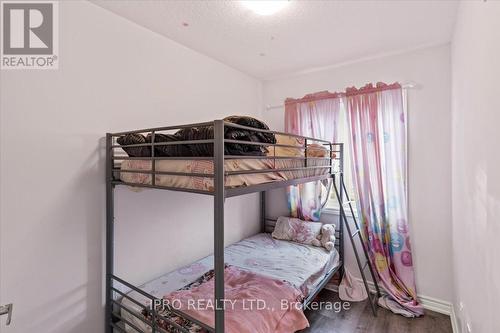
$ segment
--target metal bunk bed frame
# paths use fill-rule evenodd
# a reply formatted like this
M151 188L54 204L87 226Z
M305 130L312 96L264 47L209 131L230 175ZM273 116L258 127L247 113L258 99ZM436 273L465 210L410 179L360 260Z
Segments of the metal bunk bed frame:
M159 332L166 333L166 331L157 325L157 320L164 320L178 331L189 333L188 330L162 315L153 305L156 298L122 279L114 275L114 190L116 185L123 185L181 191L214 196L214 234L215 312L215 328L211 327L174 309L167 309L172 313L193 322L211 332L224 333L224 310L222 305L224 298L224 220L225 198L260 192L261 218L262 233L268 231L269 223L276 220L266 217L266 191L293 185L332 178L333 183L338 182L343 186L343 144L287 133L254 128L218 120L210 122L154 128L106 134L106 296L105 317L106 333L118 332L126 332L123 326L118 325L120 321L139 332L144 332L113 309L125 310L152 328L152 333ZM225 177L231 175L311 170L324 168L328 172L310 177L263 183L255 185L230 188L225 188ZM228 159L245 159L248 158L273 159L298 159L304 161L303 167L225 172L224 162ZM254 156L224 155L224 143L232 143L270 147L284 147L304 150L304 157ZM225 139L224 134L225 126L252 131L299 138L305 140L302 147L287 145ZM214 160L214 174L205 174L156 171L156 160L189 160L192 159ZM166 142L155 142L155 133L199 126L214 126L214 139ZM309 304L338 271L343 275L345 258L343 234L345 215L342 205L342 192L337 197L341 206L336 235L336 247L340 255L340 264L330 271L303 302L303 306ZM171 157L155 156L155 146L164 145L192 145L195 144L213 144L214 152L213 157ZM213 178L214 182L213 191L162 186L155 183L155 175L188 176ZM151 160L151 170L131 170L123 171L115 167L115 162L128 159ZM117 137L134 133L151 133L151 143L120 145L115 143ZM136 172L152 176L150 184L125 183L115 176L120 172ZM115 155L115 149L130 147L147 147L151 147L151 157L132 157ZM151 320L136 314L115 299L114 295L126 298L147 311ZM328 157L309 157L307 151L308 143L318 142L327 147ZM115 286L115 282L151 300L151 308L145 307ZM314 159L330 160L328 165L320 166L307 164ZM339 169L334 172L333 160L339 160Z

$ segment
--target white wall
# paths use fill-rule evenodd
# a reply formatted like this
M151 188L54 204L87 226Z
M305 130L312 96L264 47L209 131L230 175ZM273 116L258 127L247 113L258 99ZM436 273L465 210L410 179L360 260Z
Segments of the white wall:
M262 102L260 82L87 2L60 2L60 69L55 71L1 71L1 196L0 251L1 255L0 304L14 302L13 325L5 327L2 320L0 331L7 333L44 332L51 333L98 333L104 330L103 291L105 200L103 136L106 132L188 122L213 120L231 114L260 115ZM209 253L212 248L212 199L201 196L157 191L132 192L121 188L116 192L117 258L118 274L136 282L142 282ZM227 215L227 241L232 242L257 231L258 202L255 196L229 200L230 210Z
M450 107L450 49L448 45L444 45L403 54L385 57L334 68L327 69L303 75L266 82L264 86L264 105L281 105L286 97L301 97L305 94L323 90L342 91L349 86L361 86L367 83L382 81L389 83L396 81L402 82L413 81L419 84L420 88L409 90L409 201L413 256L416 272L417 290L419 294L447 301L452 301L451 234L451 118ZM272 128L283 129L283 109L273 109L265 112L264 118ZM269 200L280 201L283 197L282 193L277 193ZM353 256L348 254L348 265L352 267Z
M499 262L500 244L499 240L500 230L500 154L498 153L500 113L499 87L498 82L500 75L500 3L493 1L486 2L461 2L452 47L452 75L453 91L452 95L453 139L453 247L455 294L455 310L459 324L465 333L469 322L472 333L481 333L500 332L500 319L498 315L498 304L500 297L500 269Z

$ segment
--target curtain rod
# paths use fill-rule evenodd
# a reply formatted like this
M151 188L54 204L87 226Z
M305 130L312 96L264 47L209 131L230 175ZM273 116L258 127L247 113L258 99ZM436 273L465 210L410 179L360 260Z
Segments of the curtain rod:
M409 82L401 84L402 89L413 89L418 88L418 84L417 84L413 82ZM267 110L282 108L284 107L284 104L280 104L278 105L266 105L265 108Z

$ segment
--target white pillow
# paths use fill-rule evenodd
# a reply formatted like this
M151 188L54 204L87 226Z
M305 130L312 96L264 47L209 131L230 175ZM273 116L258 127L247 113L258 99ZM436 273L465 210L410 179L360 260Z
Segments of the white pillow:
M280 216L277 220L272 236L274 238L282 240L286 240L308 245L321 246L320 238L322 223L303 221L297 218L295 218Z

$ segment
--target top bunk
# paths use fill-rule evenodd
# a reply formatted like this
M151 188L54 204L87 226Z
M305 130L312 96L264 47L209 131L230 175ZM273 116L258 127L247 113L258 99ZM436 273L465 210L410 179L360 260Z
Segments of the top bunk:
M250 117L232 116L223 119L200 123L144 129L113 133L108 133L106 137L107 155L107 181L112 185L125 185L134 188L149 188L171 190L211 195L222 192L225 198L314 181L329 179L334 174L341 172L343 153L343 144L330 142L325 140L270 130L265 123Z

